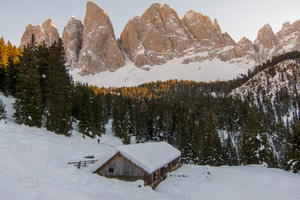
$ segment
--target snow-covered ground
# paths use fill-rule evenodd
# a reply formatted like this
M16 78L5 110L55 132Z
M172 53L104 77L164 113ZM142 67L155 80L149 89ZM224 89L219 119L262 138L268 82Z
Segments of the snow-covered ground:
M225 200L269 200L292 199L299 199L300 195L299 185L300 187L300 174L296 175L279 169L272 169L261 166L254 165L234 167L225 166L219 167L212 167L189 165L185 165L174 172L170 173L168 178L158 186L157 191L165 194L171 197L171 196L182 199ZM208 171L210 175L207 174Z
M13 112L11 104L15 99L3 97L0 92L0 97L6 105L8 120L0 122L0 199L7 200L85 200L114 199L119 200L157 199L166 200L170 199L193 200L215 200L226 199L235 200L248 199L265 200L300 199L300 175L277 169L271 169L261 166L225 167L213 167L186 165L171 173L166 180L159 185L155 191L148 187L137 187L143 185L141 181L130 183L106 178L90 173L88 168L80 169L66 163L70 161L86 160L85 156L95 155L95 160L103 156L115 146L121 145L121 141L111 135L110 125L107 125L107 134L102 136L100 144L95 140L89 138L83 139L80 133L75 130L70 138L54 134L44 129L39 129L15 124L11 116Z
M74 69L69 72L73 77L75 81L80 81L86 83L90 85L96 85L100 87L111 87L134 86L153 81L155 82L159 80L162 81L166 81L171 79L184 80L190 80L207 82L219 80L227 80L235 78L241 74L246 74L248 69L226 62L222 62L220 59L206 60L202 62L197 62L186 64L181 64L183 58L175 58L163 65L149 66L145 66L144 69L136 67L131 61L127 61L126 65L113 72L106 71L94 75L90 75L82 76L78 74L81 71L78 69Z

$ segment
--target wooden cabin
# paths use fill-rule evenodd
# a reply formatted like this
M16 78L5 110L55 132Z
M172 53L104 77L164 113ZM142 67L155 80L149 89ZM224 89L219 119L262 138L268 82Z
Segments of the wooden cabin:
M154 143L143 143L130 145L126 145L120 146L108 153L95 164L93 172L105 177L112 178L116 178L122 180L129 181L144 180L145 185L148 185L154 188L163 180L167 177L167 173L179 167L179 163L178 163L181 153L175 148L165 142L158 142Z

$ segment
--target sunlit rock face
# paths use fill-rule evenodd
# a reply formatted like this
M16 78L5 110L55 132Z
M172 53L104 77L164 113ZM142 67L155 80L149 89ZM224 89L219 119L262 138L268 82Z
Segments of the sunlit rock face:
M76 17L72 16L69 20L66 26L67 27L64 27L62 39L67 59L66 67L67 66L71 69L76 68L77 66L78 61L79 53L82 47L82 42L83 26L82 22L78 19Z
M193 46L191 39L192 37L185 26L183 25L176 12L166 4L155 3L145 11L142 16L134 18L127 23L121 35L120 42L121 46L124 51L135 64L135 65L140 67L146 65L154 65L166 63L169 60L184 55L185 51L189 49Z
M22 47L30 42L32 35L36 36L35 37L35 41L37 45L43 43L44 41L46 45L49 45L53 43L54 41L58 41L59 37L59 35L56 27L52 19L48 19L41 25L43 26L38 25L34 26L31 24L28 25L21 39L21 47Z
M86 13L84 21L82 39L82 48L79 55L79 61L78 65L82 70L82 74L92 74L108 70L113 71L125 65L125 59L123 54L119 47L115 38L114 31L110 20L106 12L93 2L88 1L86 7Z

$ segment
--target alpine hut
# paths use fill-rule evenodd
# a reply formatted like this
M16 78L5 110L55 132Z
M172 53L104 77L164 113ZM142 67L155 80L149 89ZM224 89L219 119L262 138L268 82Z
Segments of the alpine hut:
M179 159L181 155L180 151L175 148L169 144L165 142L157 142L153 143L145 143L126 145L118 146L103 157L96 163L94 165L92 171L93 173L110 178L116 178L122 180L129 181L144 180L145 185L148 185L154 188L163 180L167 177L167 173L173 170L179 166Z

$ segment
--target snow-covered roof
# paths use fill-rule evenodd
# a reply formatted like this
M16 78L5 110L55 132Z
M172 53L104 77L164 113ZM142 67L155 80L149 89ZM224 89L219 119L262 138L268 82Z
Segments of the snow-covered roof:
M143 169L150 174L161 168L167 164L171 162L177 158L181 155L180 151L175 148L169 144L165 142L153 142L149 143L145 143L126 145L119 146L100 159L97 163L95 163L91 171L95 171L108 161L111 158L119 152L124 156L130 160L135 164Z

